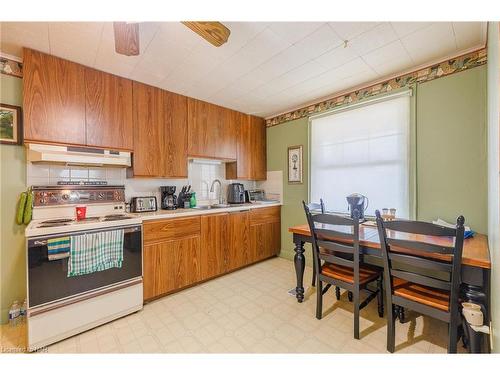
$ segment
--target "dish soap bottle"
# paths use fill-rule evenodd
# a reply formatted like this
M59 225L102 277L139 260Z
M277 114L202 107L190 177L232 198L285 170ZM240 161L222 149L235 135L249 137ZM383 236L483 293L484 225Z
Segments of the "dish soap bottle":
M197 203L196 198L196 193L194 192L191 193L190 202L190 208L192 208L196 207Z

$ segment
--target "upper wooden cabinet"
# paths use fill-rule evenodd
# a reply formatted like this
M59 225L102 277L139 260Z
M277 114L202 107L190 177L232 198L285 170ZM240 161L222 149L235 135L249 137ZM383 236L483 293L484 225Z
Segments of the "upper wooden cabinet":
M23 67L24 72L23 87L24 139L28 141L84 145L86 141L85 126L85 98L84 67L80 65L62 59L29 49L25 49Z
M255 116L240 114L240 126L237 139L237 161L234 163L226 163L226 179L266 180L267 177L266 140L266 128L264 119Z
M86 145L105 148L133 150L133 121L132 98L132 81L130 80L89 68L85 68L86 126Z
M163 90L163 111L165 138L164 137L165 152L164 171L162 177L188 178L188 173L187 159L188 145L187 107L187 97L167 91Z
M237 156L237 136L239 125L239 117L237 112L209 103L188 97L188 132L189 136L188 151L188 156L235 160Z
M133 82L133 117L134 125L133 129L134 141L133 166L133 172L135 176L152 177L161 176L163 172L162 168L164 164L163 151L165 135L164 119L163 114L163 99L162 90L157 88L136 82Z
M151 177L187 177L187 98L183 96L140 83L134 81L133 88L133 100L134 124L133 129L134 139L133 172L134 176Z

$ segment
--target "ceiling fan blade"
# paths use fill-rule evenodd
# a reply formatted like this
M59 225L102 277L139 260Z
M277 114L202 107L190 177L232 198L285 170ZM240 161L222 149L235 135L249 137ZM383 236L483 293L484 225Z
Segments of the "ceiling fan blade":
M230 34L230 30L220 22L196 22L193 21L189 22L181 22L186 26L206 40L214 46L218 47L226 43L228 39Z
M134 56L139 55L139 23L117 22L113 22L114 29L115 45L115 49L117 53L122 54L128 56Z

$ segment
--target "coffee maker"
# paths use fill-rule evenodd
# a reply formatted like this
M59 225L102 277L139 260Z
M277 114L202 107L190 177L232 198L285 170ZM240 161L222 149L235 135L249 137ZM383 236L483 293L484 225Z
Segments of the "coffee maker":
M176 186L162 186L160 187L161 195L161 208L167 210L173 210L177 209L177 196L174 194L176 190Z
M357 215L360 221L365 221L364 214L365 211L368 207L368 198L361 194L357 193L353 193L346 197L348 204L348 209L350 213L351 218L355 219L355 213L357 209Z

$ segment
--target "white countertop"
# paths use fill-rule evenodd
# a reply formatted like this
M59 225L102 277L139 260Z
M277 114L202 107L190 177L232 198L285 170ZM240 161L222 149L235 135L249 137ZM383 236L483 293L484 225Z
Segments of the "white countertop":
M159 210L155 212L139 213L130 213L129 218L125 220L113 221L85 222L81 222L75 221L67 225L52 227L39 228L38 226L46 219L32 220L26 229L25 234L26 237L35 237L60 234L74 232L84 232L90 230L130 225L136 225L146 221L182 217L232 212L276 206L281 206L281 203L277 202L275 203L250 203L227 207L211 209L195 209Z
M254 209L276 206L281 206L282 204L278 202L274 203L250 203L234 206L221 208L209 209L199 209L193 208L187 209L165 210L159 210L155 212L137 213L133 214L142 218L142 221L146 221L153 220L174 218L181 217L201 215L223 213Z

